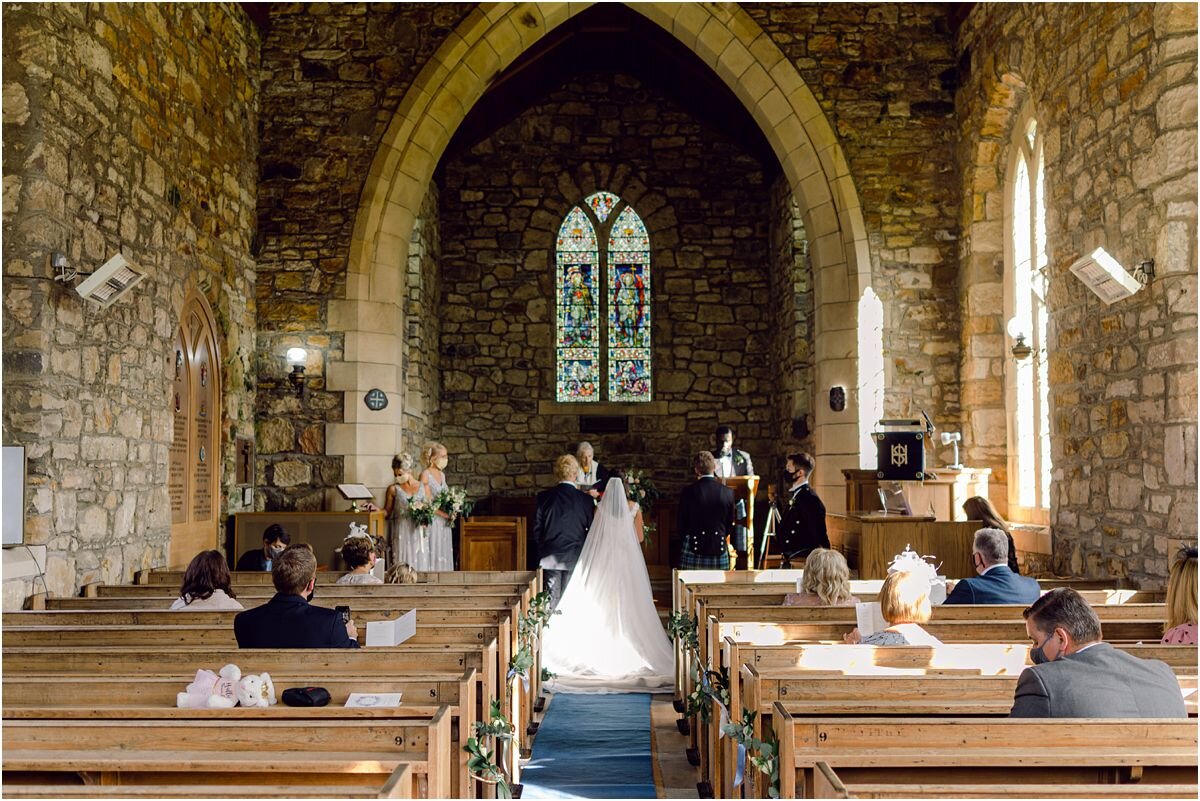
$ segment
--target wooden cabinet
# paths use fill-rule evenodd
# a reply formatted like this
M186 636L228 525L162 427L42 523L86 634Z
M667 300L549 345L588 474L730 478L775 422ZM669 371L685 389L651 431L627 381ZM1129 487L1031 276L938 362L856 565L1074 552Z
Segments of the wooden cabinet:
M917 517L828 514L826 520L832 547L845 555L850 566L858 568L860 579L884 579L891 561L908 547L922 556L929 555L936 557L934 564L940 564L939 574L951 579L967 578L976 575L971 561L974 533L979 527L979 522L934 520L930 517Z
M474 516L460 522L460 571L507 571L522 570L526 569L527 522L525 517Z

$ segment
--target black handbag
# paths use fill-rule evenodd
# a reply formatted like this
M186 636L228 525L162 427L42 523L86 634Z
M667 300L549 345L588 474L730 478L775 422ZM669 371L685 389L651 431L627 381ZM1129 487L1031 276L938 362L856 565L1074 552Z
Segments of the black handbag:
M316 707L328 705L331 699L330 693L325 688L319 687L305 687L301 688L291 688L284 690L281 699L285 705L299 707Z

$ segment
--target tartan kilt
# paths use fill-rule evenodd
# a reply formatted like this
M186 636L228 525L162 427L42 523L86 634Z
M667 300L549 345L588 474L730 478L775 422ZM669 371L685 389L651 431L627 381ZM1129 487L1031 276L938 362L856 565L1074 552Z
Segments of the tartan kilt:
M727 552L717 555L708 556L694 553L690 553L685 550L681 555L679 568L684 570L693 569L707 569L730 570L729 556Z

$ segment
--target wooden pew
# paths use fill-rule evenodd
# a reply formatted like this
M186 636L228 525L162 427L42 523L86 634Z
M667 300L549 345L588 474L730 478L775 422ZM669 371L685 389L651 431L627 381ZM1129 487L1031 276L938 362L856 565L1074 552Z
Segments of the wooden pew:
M827 763L817 762L814 772L815 797L820 798L972 799L1011 798L1076 798L1093 799L1196 798L1196 784L1098 784L1094 783L1013 785L1005 781L989 784L879 784L857 783L845 784Z
M1018 675L992 675L944 674L849 676L789 670L757 671L753 665L741 664L740 669L741 681L731 685L731 712L739 719L745 710L756 712L753 725L755 739L762 740L764 732L771 730L771 717L776 702L795 716L904 716L1007 717L1012 706ZM736 749L728 737L718 743L722 798L734 797L733 779ZM1197 677L1194 673L1177 677L1191 717L1197 714ZM752 790L758 776L750 776Z
M935 674L951 674L981 676L1017 676L1030 662L1028 643L955 643L937 647L913 646L874 646L816 643L789 643L757 644L724 637L719 666L728 668L731 680L731 710L739 716L745 689L739 684L742 665L750 665L761 674L770 671L802 671L809 675L870 676L917 676ZM702 779L719 788L727 781L721 772L719 721L715 715L707 727L696 725L696 747L700 758ZM1161 659L1182 676L1196 675L1196 650L1194 646L1165 646L1157 645L1122 645L1117 647L1141 658Z
M116 798L121 799L272 798L335 798L406 799L413 798L415 771L410 763L400 762L380 788L327 785L239 785L223 784L205 785L183 784L142 785L52 784L6 785L3 791L6 797L28 799L56 799L69 798L102 799Z
M286 687L318 685L331 692L330 706L318 708L287 707L281 704L269 708L237 709L238 718L322 719L331 717L404 716L415 710L425 714L430 706L447 706L451 717L452 768L451 789L454 797L464 797L463 788L471 787L467 767L468 757L464 749L477 721L476 671L472 669L460 674L436 673L388 678L347 675L314 676L311 672L271 674L279 695ZM3 681L4 718L103 719L133 714L138 717L221 717L229 710L180 710L175 708L176 695L186 684L175 678L137 674L122 676L15 676L10 673ZM403 693L403 707L381 710L343 708L350 692Z
M187 719L49 720L5 719L3 763L5 788L12 784L63 783L65 777L80 776L99 784L280 784L281 778L300 784L381 786L401 763L409 762L420 786L419 797L444 798L450 794L450 714L443 706L428 717L388 717L303 721L303 736L297 736L295 721L242 719L234 726L225 715L206 720Z
M499 644L497 676L506 676L508 660L517 647L518 633L517 619L524 603L526 610L533 595L527 586L522 594L519 587L493 583L477 585L484 591L464 596L464 588L447 584L432 586L437 594L421 593L414 596L404 588L418 585L340 586L318 594L318 604L329 607L344 604L350 606L357 622L361 624L374 619L390 619L413 608L418 609L419 629L424 607L428 607L440 613L441 619L445 620L458 610L496 609L509 612L506 623L508 631L497 636ZM173 591L161 594L165 588L146 585L127 588L137 592L160 592L158 596L127 597L110 589L101 597L66 599L47 599L45 605L52 611L101 611L166 610L174 598ZM510 721L532 722L535 699L541 694L541 673L540 654L536 654L528 688L521 681L514 684L513 696L516 713L506 705L504 711ZM247 608L269 601L268 589L264 587L255 594L239 594L239 599ZM518 725L518 733L523 747L529 749L531 736L524 725ZM188 612L181 622L196 614ZM365 625L360 625L361 634L365 636Z
M537 582L539 592L541 583L539 571L468 571L418 572L418 584L438 584L471 585L501 583L526 583ZM157 568L139 571L135 574L133 583L139 585L161 585L176 588L181 587L184 571ZM235 585L258 583L265 585L272 585L272 573L265 571L230 571L231 579ZM319 586L336 584L344 573L338 571L318 570L317 582Z
M843 783L878 782L913 784L997 783L1036 784L1147 782L1196 786L1197 734L1194 720L1059 719L1055 720L989 719L986 726L971 718L798 718L776 703L772 724L779 746L781 798L828 797L828 790L817 785L816 766L820 761L835 770Z

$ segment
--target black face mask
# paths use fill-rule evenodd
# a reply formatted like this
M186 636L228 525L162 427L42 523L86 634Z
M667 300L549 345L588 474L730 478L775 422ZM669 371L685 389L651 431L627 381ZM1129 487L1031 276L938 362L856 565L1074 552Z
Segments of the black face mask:
M311 601L315 596L315 583L312 590L306 597L306 600Z

